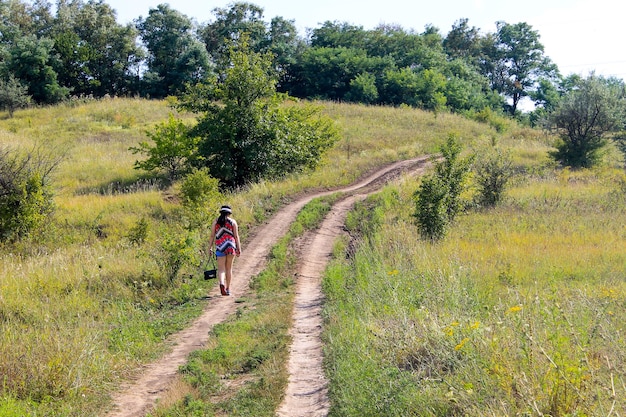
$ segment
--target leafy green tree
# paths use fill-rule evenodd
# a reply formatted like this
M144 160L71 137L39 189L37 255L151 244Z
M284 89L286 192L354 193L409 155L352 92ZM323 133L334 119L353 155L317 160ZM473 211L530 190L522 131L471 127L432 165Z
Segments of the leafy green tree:
M19 38L8 48L8 56L6 62L4 62L6 72L18 79L24 84L28 86L28 94L32 96L33 100L39 103L56 103L68 95L69 90L59 84L56 73L54 69L55 61L53 54L54 41L48 38L43 38L39 39L34 35L27 35Z
M301 53L307 47L303 39L299 37L294 21L278 16L271 19L269 26L264 20L263 9L251 3L243 2L235 2L227 8L216 8L212 11L215 15L215 20L201 27L198 32L220 73L230 65L229 56L229 45L238 41L243 35L247 37L249 46L252 51L258 53L269 53L273 54L274 67L277 72L278 80L277 88L284 92L288 91L283 87L288 84L291 77L291 66L297 62Z
M363 73L356 76L350 83L350 89L346 96L347 101L359 102L369 104L375 103L379 98L378 90L376 86L376 78L374 75L367 73Z
M271 20L269 30L267 34L267 43L261 51L265 51L270 52L273 56L274 62L274 66L278 76L277 90L286 92L284 86L288 84L292 76L293 67L299 60L302 54L307 47L303 39L299 37L294 21L285 19L281 17L276 17Z
M398 70L389 70L385 72L380 93L380 101L384 104L398 105L403 104L414 106L418 106L418 97L420 90L420 81L419 77L414 71L409 68L405 68Z
M361 74L368 73L374 75L377 80L382 80L385 71L395 67L390 57L370 57L363 49L352 49L344 47L333 48L329 47L316 47L304 51L299 62L292 66L292 79L287 88L288 93L298 97L319 98L333 100L344 100L351 87L351 82Z
M162 97L179 94L185 90L187 84L194 84L205 79L210 72L209 56L204 46L194 35L192 22L188 17L173 9L166 4L161 4L155 9L151 9L147 18L138 20L137 24L141 37L147 48L149 54L147 60L148 72L144 78L147 84L146 91L150 97Z
M490 60L489 75L494 89L511 100L508 109L511 114L515 114L521 99L527 96L536 89L538 80L542 78L553 79L558 78L558 69L554 63L544 55L544 47L541 43L539 33L526 23L509 24L504 22L497 22L497 32L491 44L487 38L483 43L484 54Z
M422 108L436 111L441 110L445 107L447 99L445 95L447 80L445 76L435 69L427 69L422 71L418 75L418 93L420 105Z
M480 30L475 27L469 27L467 18L459 20L453 24L452 28L443 41L443 47L448 56L454 59L459 58L471 64L477 64L481 53L481 39Z
M8 80L4 80L0 79L0 109L7 110L9 113L9 117L13 117L15 110L19 108L25 107L30 103L31 99L27 92L27 87L17 80L12 76L9 76Z
M27 35L33 35L37 37L45 37L49 32L52 22L52 16L49 2L45 0L24 1L14 0L4 0L0 2L0 38L3 42L10 41L14 41L18 38Z
M108 4L95 0L87 1L75 0L70 2L64 1L59 2L50 35L55 43L54 50L60 59L55 68L61 85L71 87L74 95L92 95L96 96L129 94L138 92L138 69L144 53L136 44L138 33L134 26L130 24L124 26L117 23L115 12Z
M325 21L320 28L312 29L310 42L312 47L317 48L342 48L366 50L368 45L368 34L362 26L356 26L346 22L330 21Z
M555 110L551 115L551 122L558 129L561 140L556 147L556 151L551 154L556 160L567 166L576 167L591 167L599 161L599 152L607 143L609 133L622 129L623 125L623 120L626 115L626 99L624 93L624 85L592 75L585 79L581 80L579 85L564 96Z
M135 154L140 153L146 155L147 159L135 162L135 168L152 172L153 171L165 170L167 176L171 179L175 179L188 170L197 156L198 149L199 138L190 134L190 129L186 126L182 120L177 119L170 113L168 120L155 126L154 130L146 132L153 143L145 141L140 142L137 147L131 147L130 150Z
M251 52L244 37L239 44L231 46L230 57L231 65L224 74L210 82L197 86L181 100L181 108L200 113L197 125L191 134L202 138L199 147L200 153L211 174L228 186L238 186L263 178L280 176L298 169L315 167L322 153L336 142L337 135L331 121L321 116L318 109L283 105L284 97L277 94L275 89L276 81L273 75L271 55Z
M235 2L228 8L216 8L212 10L215 17L215 21L204 26L199 30L200 36L204 43L208 52L216 62L219 68L223 69L228 65L230 56L229 47L233 42L237 42L244 33L248 40L248 44L250 49L255 52L264 52L267 45L268 38L267 33L267 26L263 18L264 12L262 8L254 4L246 2Z

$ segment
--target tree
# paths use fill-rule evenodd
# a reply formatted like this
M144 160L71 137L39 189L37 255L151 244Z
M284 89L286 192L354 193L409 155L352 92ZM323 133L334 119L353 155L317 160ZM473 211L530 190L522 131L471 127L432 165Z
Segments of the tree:
M263 9L255 4L244 2L235 2L228 8L215 8L213 11L216 17L215 21L202 27L199 32L207 50L219 67L222 68L229 63L229 45L240 40L243 34L245 34L250 49L255 52L264 52L267 45L267 29L266 24L263 19Z
M138 92L138 68L144 53L136 44L138 32L132 24L121 25L116 22L115 12L106 2L90 0L86 2L75 0L70 2L60 1L51 31L51 36L55 43L54 49L60 60L55 67L60 84L71 88L74 95L92 95L99 97L106 95L118 95Z
M435 69L428 69L421 71L418 75L418 79L419 103L422 108L435 111L443 109L446 104L446 97L444 93L446 88L447 81L445 76Z
M510 24L503 22L497 22L497 32L493 38L484 38L483 43L484 58L483 69L487 71L492 84L492 88L512 100L507 107L511 114L515 114L521 99L527 96L535 89L540 78L554 79L558 77L558 70L555 64L548 58L544 56L544 48L539 39L539 33L526 23Z
M376 79L374 75L367 73L363 73L356 76L350 83L350 90L345 96L348 101L359 102L367 104L375 103L378 99L379 95L376 85Z
M137 25L141 36L149 52L147 63L148 71L144 78L147 85L147 93L152 97L163 97L182 93L185 89L187 84L194 84L205 79L210 72L209 57L204 47L194 35L192 22L188 17L172 9L166 4L161 4L155 9L151 9L147 18L138 20Z
M7 110L9 113L9 117L13 117L15 110L22 107L26 107L30 102L30 97L27 92L27 87L10 75L7 81L0 79L0 109Z
M54 42L48 38L39 39L34 35L27 35L19 38L8 48L8 58L4 64L6 72L12 75L28 87L28 93L36 102L49 104L58 102L68 95L69 89L60 85L57 78L57 74L54 69L55 61L53 50Z
M370 57L363 49L352 49L344 47L317 47L310 48L304 52L299 63L292 67L293 80L286 86L289 93L298 97L319 98L331 100L344 100L351 89L351 82L360 75L366 73L373 75L377 79L382 79L385 70L394 67L392 60L388 57Z
M201 137L199 150L203 163L210 169L210 174L228 186L239 186L262 178L275 177L301 169L315 167L324 151L334 144L337 139L337 134L330 120L320 115L318 109L308 106L299 107L283 104L286 97L275 93L276 80L273 75L271 55L252 52L247 44L245 35L239 43L232 45L229 54L231 65L222 75L197 86L182 98L180 107L200 114L197 125L190 134Z
M444 51L452 58L461 58L471 64L475 64L481 53L481 38L479 29L475 27L469 27L467 17L456 22L443 41Z
M554 158L565 165L573 167L591 167L599 161L599 150L603 148L607 142L607 134L620 129L622 121L626 113L626 101L624 93L624 85L592 75L586 79L582 79L577 87L573 89L562 98L556 109L551 116L551 122L559 130L561 142L557 144L556 151L551 153Z

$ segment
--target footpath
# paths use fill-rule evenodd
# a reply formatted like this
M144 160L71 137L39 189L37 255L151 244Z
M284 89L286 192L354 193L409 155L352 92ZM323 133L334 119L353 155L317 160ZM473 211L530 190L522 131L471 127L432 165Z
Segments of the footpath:
M283 402L278 411L279 416L327 416L328 410L327 383L323 374L321 333L322 327L321 310L323 299L321 288L321 277L329 259L333 241L342 234L345 217L356 202L375 192L394 179L403 175L421 173L428 164L428 156L392 163L352 185L344 188L307 194L280 209L267 223L258 227L244 246L245 251L235 263L234 273L238 284L231 289L232 297L220 297L217 287L209 294L210 300L203 314L186 329L172 336L168 342L172 347L170 352L157 361L146 366L135 379L124 384L113 398L113 408L106 417L144 417L154 406L157 400L164 394L175 377L180 366L185 364L190 353L204 347L208 340L210 330L217 324L223 322L236 311L235 300L245 295L249 288L250 279L264 269L269 251L287 231L301 209L312 199L340 192L344 194L343 198L336 202L318 230L305 236L304 252L300 255L291 335L293 339L288 365L289 381Z

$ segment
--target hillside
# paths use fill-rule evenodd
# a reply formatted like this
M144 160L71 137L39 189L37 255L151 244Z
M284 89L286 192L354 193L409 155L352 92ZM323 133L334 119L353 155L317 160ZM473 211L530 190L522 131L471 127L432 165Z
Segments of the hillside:
M306 190L343 186L386 163L434 152L451 132L459 135L467 151L481 152L495 142L512 152L517 175L504 205L492 212L472 211L463 216L441 247L418 243L410 218L417 178L388 187L377 199L368 200L347 224L355 236L367 231L349 265L338 260L325 285L329 298L327 314L346 319L328 324L328 340L346 340L346 345L371 347L372 352L353 352L338 344L328 346L332 369L351 371L330 375L334 403L340 415L364 415L390 399L399 407L412 407L419 398L407 396L404 404L395 396L421 388L432 397L431 409L450 410L450 391L456 402L486 404L501 414L491 398L502 391L515 398L508 375L538 375L525 384L518 409L523 411L533 397L546 413L552 403L557 411L610 409L610 395L591 400L589 392L606 390L612 377L623 378L620 322L624 324L623 287L625 206L622 173L608 165L594 172L557 171L547 159L549 139L539 132L508 125L498 130L447 113L434 114L412 109L320 103L341 129L342 138L318 170L272 183L256 184L222 198L237 208L237 219L243 226L244 241L278 207ZM0 374L4 375L0 403L0 415L96 415L120 382L133 375L138 365L158 358L165 350L164 339L202 313L211 284L189 276L198 272L192 261L183 267L174 283L163 277L161 260L177 252L175 242L183 237L176 221L180 215L176 187L166 188L132 167L135 157L129 150L155 122L165 119L170 110L163 101L113 99L16 112L14 118L0 120L0 144L29 149L37 144L66 154L54 178L56 212L44 232L0 251L0 318L3 330L0 342ZM345 380L383 382L391 377L400 383L398 394L367 384L345 384ZM149 222L146 241L136 246L129 238L142 218ZM499 345L533 357L522 364L508 361ZM197 263L204 236L193 234L190 245ZM379 366L357 358L386 356ZM554 395L544 400L540 393L547 389ZM366 402L367 391L381 394ZM518 331L528 324L535 333ZM374 371L380 378L364 377Z

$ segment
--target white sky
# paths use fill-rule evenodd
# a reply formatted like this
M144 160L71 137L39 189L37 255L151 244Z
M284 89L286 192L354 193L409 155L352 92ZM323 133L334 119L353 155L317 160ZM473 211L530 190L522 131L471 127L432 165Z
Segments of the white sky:
M316 28L326 21L341 21L371 29L382 23L398 24L407 30L412 29L421 33L428 24L438 27L444 36L458 19L467 18L469 25L481 29L484 33L495 32L497 20L512 23L526 22L540 34L540 40L545 48L545 54L555 62L564 76L574 73L585 76L594 70L598 75L611 76L626 79L626 37L622 28L624 15L619 0L376 0L244 0L263 8L266 22L277 16L293 21L303 35L306 28ZM215 20L212 11L215 7L228 8L233 1L219 0L104 0L117 12L118 22L125 23L142 16L146 17L150 9L164 2L201 24Z

